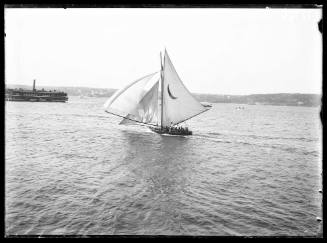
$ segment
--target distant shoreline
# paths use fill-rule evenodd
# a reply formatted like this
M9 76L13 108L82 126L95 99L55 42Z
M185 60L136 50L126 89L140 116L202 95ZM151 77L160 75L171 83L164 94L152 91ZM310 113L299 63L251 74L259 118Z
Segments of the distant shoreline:
M241 95L228 95L214 94L192 93L200 102L219 103L247 104L250 105L264 105L287 106L294 106L315 107L321 105L321 95L319 94L288 93L259 94ZM70 96L91 97L105 97L109 98L117 89L103 88L76 87L44 86L37 86L36 89L59 90L65 92ZM5 86L8 88L14 88L31 89L31 86L27 85L20 85L10 84Z

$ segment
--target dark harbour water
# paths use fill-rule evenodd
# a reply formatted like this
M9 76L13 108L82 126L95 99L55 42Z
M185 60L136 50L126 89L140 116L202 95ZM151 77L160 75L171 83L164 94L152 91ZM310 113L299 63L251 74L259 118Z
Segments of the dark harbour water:
M319 116L320 108L276 106L244 105L245 110L236 110L237 104L215 104L211 110L189 121L188 125L195 135L189 137L167 136L158 135L143 127L118 126L120 119L105 113L101 107L106 99L70 97L69 103L46 103L6 102L5 125L5 229L6 235L51 234L130 234L165 235L282 236L316 236L322 223L316 222L316 217L322 217L322 195L317 191L322 187L321 170L321 125Z

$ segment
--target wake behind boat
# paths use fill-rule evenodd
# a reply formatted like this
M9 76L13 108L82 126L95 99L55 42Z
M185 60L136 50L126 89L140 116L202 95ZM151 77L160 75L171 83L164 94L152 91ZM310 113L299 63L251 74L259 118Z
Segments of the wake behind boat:
M162 61L161 52L160 59L161 68L160 72L153 73L139 79L129 84L125 87L117 91L108 99L104 106L106 112L123 118L119 124L129 125L134 124L144 125L148 127L153 131L160 134L183 135L192 135L192 132L186 127L177 126L180 124L210 109L203 106L200 102L195 99L182 82L177 73L170 59L166 50Z

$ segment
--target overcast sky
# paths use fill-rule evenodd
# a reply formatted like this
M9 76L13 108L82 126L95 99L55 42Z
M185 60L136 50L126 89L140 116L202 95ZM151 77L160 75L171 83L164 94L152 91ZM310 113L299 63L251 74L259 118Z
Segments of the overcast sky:
M321 93L322 79L322 37L317 25L321 17L321 9L164 9L107 9L5 9L5 79L7 84L22 84L31 85L35 78L38 85L67 86L80 86L104 88L119 88L141 77L160 69L160 52L166 48L181 79L191 92L225 94L243 94L293 92L306 93Z

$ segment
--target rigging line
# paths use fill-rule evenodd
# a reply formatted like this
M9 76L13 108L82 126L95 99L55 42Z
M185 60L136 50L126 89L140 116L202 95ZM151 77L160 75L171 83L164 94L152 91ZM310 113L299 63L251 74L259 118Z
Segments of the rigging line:
M161 72L160 70L161 78L161 124L160 124L162 129L163 119L164 119L163 114L164 99L163 94L164 96L164 64L165 56L163 61L162 59L162 54L160 51L160 56Z
M177 123L172 124L174 125L177 125L190 119L196 116L209 110L210 110L210 108L208 109L204 109L206 110L202 111L199 113L188 118Z
M126 117L113 113L110 112L106 110L104 111L106 112L113 115L123 118L133 121L138 123L145 124L149 126L149 125L152 126L159 127L159 126L154 124L146 123L131 119L127 117Z

